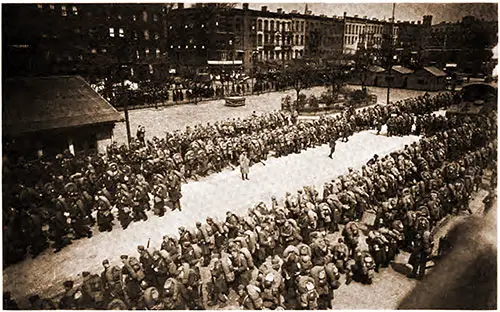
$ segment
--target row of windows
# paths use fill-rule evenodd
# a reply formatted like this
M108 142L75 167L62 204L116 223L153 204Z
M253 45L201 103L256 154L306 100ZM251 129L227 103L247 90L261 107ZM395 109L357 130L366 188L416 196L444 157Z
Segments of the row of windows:
M300 58L303 56L304 52L303 50L296 50L292 51L261 51L258 55L258 59L261 60L280 60L284 59L287 60Z
M72 6L70 7L65 5L61 5L61 16L65 17L69 15L69 14L78 15L78 10L77 6ZM143 10L142 15L142 20L145 22L149 21L148 20L148 12ZM158 22L159 18L157 14L153 14L153 20L154 22ZM55 10L55 6L54 4L50 4L48 5L50 10ZM42 10L44 6L43 4L37 4L37 9ZM137 17L136 15L132 15L131 17L132 21L137 21ZM122 20L122 16L120 15L116 15L117 20ZM108 19L112 18L108 15ZM89 13L88 11L89 15L91 15L90 11Z
M115 32L115 28L109 28L109 37L119 37L123 38L125 37L125 33L123 28L117 28ZM149 30L144 30L143 33L143 38L146 40L150 40L150 37ZM139 36L137 32L133 31L132 33L134 40L138 40ZM154 40L159 40L160 36L158 33L153 33L153 36Z
M264 44L268 44L277 45L284 44L303 45L304 43L304 35L298 36L300 35L290 36L286 36L288 37L284 38L281 36L276 36L273 34L266 34L264 37L262 34L258 34L257 39L257 45L262 47L263 43L263 38L264 40Z
M380 34L382 33L383 27L380 25L365 25L347 24L346 27L346 34L360 34L365 32L369 33Z
M303 32L304 30L304 21L299 21L285 22L275 21L271 20L271 21L266 20L263 22L260 18L258 21L258 31L292 31L296 32L299 31Z
M358 36L345 36L344 39L344 43L347 44L354 44L359 41ZM382 41L382 37L371 37L373 38L368 38L367 41L374 44L380 44Z

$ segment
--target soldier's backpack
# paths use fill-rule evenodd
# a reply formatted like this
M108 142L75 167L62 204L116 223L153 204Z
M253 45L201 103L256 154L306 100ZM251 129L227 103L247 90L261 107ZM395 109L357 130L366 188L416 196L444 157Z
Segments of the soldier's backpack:
M232 265L231 260L225 255L224 254L221 258L221 265L224 272L225 277L227 282L230 283L234 281L235 280L235 276L234 269Z
M247 262L248 267L251 269L253 269L255 266L253 260L253 258L249 250L248 249L243 247L243 248L240 249L240 253L243 254Z
M262 309L263 303L263 301L260 295L261 291L260 288L252 284L249 284L246 288L248 295L252 301L256 310L257 308L258 310Z

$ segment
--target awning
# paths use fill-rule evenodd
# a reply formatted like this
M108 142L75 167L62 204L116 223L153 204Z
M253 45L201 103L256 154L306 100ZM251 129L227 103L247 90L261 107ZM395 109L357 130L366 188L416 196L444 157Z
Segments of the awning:
M208 60L208 65L242 65L243 63L244 62L240 60L230 61L224 61Z

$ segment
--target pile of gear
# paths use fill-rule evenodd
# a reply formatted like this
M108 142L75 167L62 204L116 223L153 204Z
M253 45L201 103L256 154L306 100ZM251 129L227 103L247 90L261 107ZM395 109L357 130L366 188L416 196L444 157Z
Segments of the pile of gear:
M179 227L179 238L165 236L159 249L138 246L139 257L121 256L122 265L111 265L108 260L103 261L104 270L100 276L84 272L83 284L76 288L71 280L64 283L65 291L56 307L63 309L205 309L204 294L209 298L208 305L221 307L229 303L230 290L237 292L240 309L331 309L335 290L341 286L341 275L345 275L346 285L354 281L372 283L375 272L388 265L402 249L411 252L410 263L414 276L423 276L434 247L433 230L445 216L469 211L468 204L471 194L479 186L485 168L496 169L497 133L495 117L478 116L446 121L446 127L427 134L420 141L384 157L375 156L359 170L349 169L349 173L326 183L321 195L312 187L305 187L295 194L287 193L283 203L279 203L274 196L269 207L262 202L249 210L247 215L240 217L228 211L224 222L207 218L205 223L198 222L193 232ZM52 308L56 306L51 300L31 296L31 309ZM364 224L363 217L366 212L376 212L374 224ZM479 135L486 137L482 142L474 139Z

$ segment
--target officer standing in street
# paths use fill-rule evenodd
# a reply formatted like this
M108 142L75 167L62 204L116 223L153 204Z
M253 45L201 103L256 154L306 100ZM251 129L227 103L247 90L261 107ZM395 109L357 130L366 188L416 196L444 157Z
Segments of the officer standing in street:
M330 151L330 153L328 157L331 158L332 158L333 153L335 152L336 142L336 137L332 137L329 143Z
M244 152L240 155L239 159L240 169L242 177L242 180L249 180L248 176L249 170L249 160L246 155L246 152Z

